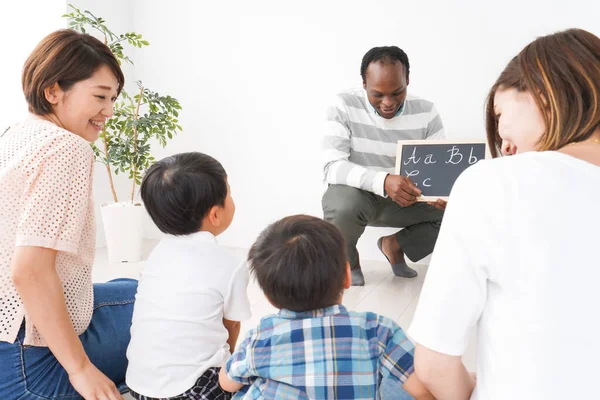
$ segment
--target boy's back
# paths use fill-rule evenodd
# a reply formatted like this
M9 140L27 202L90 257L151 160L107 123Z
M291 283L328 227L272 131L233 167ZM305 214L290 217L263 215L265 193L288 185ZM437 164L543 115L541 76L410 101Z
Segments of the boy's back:
M139 283L132 325L132 339L128 349L129 366L127 373L127 384L135 391L142 394L147 393L153 397L171 397L182 393L191 387L207 368L221 366L229 356L228 333L223 324L223 318L231 320L243 320L249 316L245 290L248 280L247 267L241 264L225 249L217 245L215 236L207 232L199 232L188 236L166 236L157 246L147 261Z
M129 360L126 381L134 398L146 400L173 398L229 399L231 395L220 388L218 382L218 369L229 356L230 347L235 346L239 333L239 322L251 316L246 293L248 274L246 264L240 263L223 248L217 245L216 237L230 226L235 210L225 170L219 162L206 154L191 152L177 154L161 160L150 167L143 180L140 192L145 207L156 226L166 235L148 258L140 279L134 308L130 342L127 354Z
M275 399L372 399L379 398L381 383L389 379L401 399L401 385L413 371L413 345L399 326L389 319L373 313L351 312L339 304L319 310L303 312L295 312L284 309L277 314L263 318L259 326L248 333L227 365L228 376L238 382L248 385L238 392L235 398L254 399L260 398Z

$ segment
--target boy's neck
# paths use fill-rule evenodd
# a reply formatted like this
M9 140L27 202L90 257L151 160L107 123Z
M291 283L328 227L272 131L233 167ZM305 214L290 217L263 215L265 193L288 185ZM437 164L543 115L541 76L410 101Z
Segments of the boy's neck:
M328 306L321 308L322 309L323 309L336 306L343 306L341 299L340 297L339 301L337 301L334 303ZM267 299L272 306L279 309L280 312L282 309L275 306L267 297ZM304 312L316 311L318 310L308 310Z
M218 230L214 227L209 227L207 228L203 228L198 231L201 232L206 232L211 233L214 237L218 236L219 234Z

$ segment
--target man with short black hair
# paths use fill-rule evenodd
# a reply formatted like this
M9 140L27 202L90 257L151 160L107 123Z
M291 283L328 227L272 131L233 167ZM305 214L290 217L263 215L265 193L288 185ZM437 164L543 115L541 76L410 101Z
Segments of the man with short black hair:
M406 53L395 46L373 48L364 55L361 65L362 88L349 90L339 94L334 105L328 109L324 143L324 180L329 186L322 200L324 218L338 226L346 240L348 257L352 270L352 285L364 286L364 277L361 270L356 245L366 226L381 226L405 228L395 234L380 238L376 244L389 261L395 276L413 278L418 274L406 264L404 254L416 262L433 252L446 203L440 200L431 204L416 201L422 192L406 177L395 175L397 140L444 139L444 130L441 118L432 102L408 94L410 65Z

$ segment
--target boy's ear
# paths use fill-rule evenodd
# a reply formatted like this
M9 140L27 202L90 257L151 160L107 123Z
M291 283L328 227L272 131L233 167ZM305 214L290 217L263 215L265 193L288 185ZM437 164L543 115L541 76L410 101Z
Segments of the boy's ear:
M349 289L351 286L352 281L351 270L349 262L347 262L346 265L346 269L344 285L344 289Z
M220 214L220 210L218 206L213 206L209 211L206 217L207 220L212 226L217 227L220 225L220 218L219 220Z
M53 85L44 89L44 95L46 99L50 104L55 105L59 103L64 93L58 84L59 83L54 83Z

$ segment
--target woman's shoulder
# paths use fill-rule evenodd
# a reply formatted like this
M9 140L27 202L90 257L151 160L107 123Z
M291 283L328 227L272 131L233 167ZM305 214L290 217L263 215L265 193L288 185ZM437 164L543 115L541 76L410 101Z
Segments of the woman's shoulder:
M553 158L548 156L547 152L530 152L522 154L483 160L470 167L462 173L458 180L484 184L486 182L499 183L504 179L508 179L512 181L518 180L522 177L527 177L531 175L537 175L540 170L545 170L556 161Z
M554 152L544 151L546 152L530 152L517 155L479 161L474 165L468 168L459 176L452 189L451 199L463 199L460 201L471 205L483 202L489 203L505 204L507 200L514 201L525 198L528 194L534 196L538 193L547 191L556 187L557 179L575 179L582 169L569 164L565 157Z
M33 134L39 134L42 136L66 143L87 148L90 144L80 136L65 129L49 121L41 119L29 119L17 125L21 129L25 131L29 131Z
M78 155L86 159L93 158L93 150L88 142L81 137L49 121L31 118L10 127L10 131L14 130L13 134L28 142L31 150L36 153L56 153L65 152L72 155Z
M482 160L467 168L457 179L452 188L449 202L456 203L459 199L461 204L465 204L465 210L473 205L482 203L497 202L504 196L506 184L511 184L520 179L517 172L523 168L523 160L518 159L522 156L511 156Z

